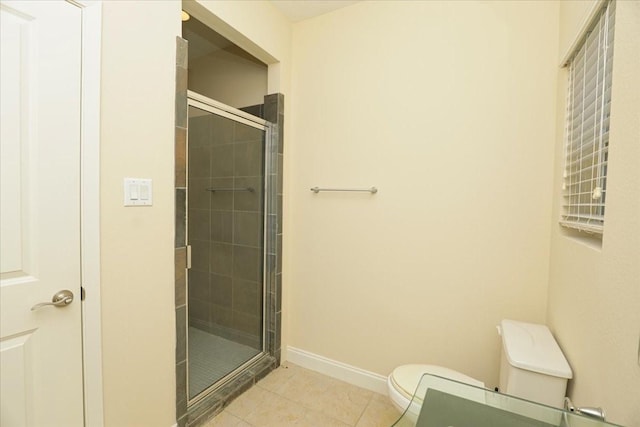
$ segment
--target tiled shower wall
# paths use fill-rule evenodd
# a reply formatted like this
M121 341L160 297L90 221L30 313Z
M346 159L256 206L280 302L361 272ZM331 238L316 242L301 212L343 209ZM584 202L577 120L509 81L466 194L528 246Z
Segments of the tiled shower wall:
M186 245L187 145L187 63L188 42L178 36L177 41L176 70L175 174L176 197L175 256L176 349L176 419L179 427L200 425L224 408L230 401L248 388L280 363L281 350L282 246L282 188L284 98L282 94L266 95L264 105L250 107L245 110L272 123L272 141L267 145L271 155L271 173L265 177L271 190L265 196L264 204L268 213L266 234L270 236L266 250L267 270L265 288L265 351L268 355L194 405L187 407L187 292ZM193 316L194 325L200 321L211 328L225 327L227 332L241 332L251 334L255 325L238 315L238 322L234 324L233 282L234 262L221 273L231 273L231 276L215 272L211 273L208 281L209 296L216 294L206 311ZM214 231L214 224L235 213L226 209L209 209L209 243L211 248L216 244L229 244L223 231ZM250 283L258 283L261 276L243 272L236 275L248 289L235 306L239 315L255 302ZM223 299L228 298L228 277L231 277L231 315L226 311L226 319L214 324L216 305L224 307ZM247 200L244 212L253 214L256 200ZM238 224L252 220L252 214L238 219ZM242 241L246 247L256 249L255 242ZM228 176L211 177L211 185L219 183L213 179L228 179ZM224 201L219 199L220 205L212 202L211 207L224 207ZM199 299L191 293L197 294L198 290L190 288L190 298ZM214 283L218 276L227 278L220 280L227 285ZM246 175L245 179L250 180L255 175ZM210 248L209 267L212 263ZM205 262L192 259L192 263ZM205 229L200 236L207 236ZM239 290L237 295L243 295L243 291ZM237 202L243 204L242 197ZM219 286L222 294L217 294Z
M264 184L263 176L264 162L264 131L223 117L207 113L202 115L189 118L189 169L188 233L192 256L191 268L188 273L189 325L245 345L261 350L262 309L263 241L264 218L263 202Z
M187 422L187 317L186 294L186 269L187 265L186 232L186 169L187 115L187 88L188 42L177 36L176 43L176 91L175 98L176 102L175 119L175 212L176 216L175 229L175 274L176 342L176 419L179 426L184 427Z

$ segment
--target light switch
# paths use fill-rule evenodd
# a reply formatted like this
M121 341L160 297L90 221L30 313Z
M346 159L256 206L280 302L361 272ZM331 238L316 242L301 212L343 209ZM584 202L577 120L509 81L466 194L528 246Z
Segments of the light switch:
M152 179L128 178L124 178L124 206L148 206L152 205Z
M138 193L139 185L137 184L129 184L129 195L131 200L138 200L139 198Z
M141 185L139 188L139 199L145 201L149 199L149 186L147 185Z

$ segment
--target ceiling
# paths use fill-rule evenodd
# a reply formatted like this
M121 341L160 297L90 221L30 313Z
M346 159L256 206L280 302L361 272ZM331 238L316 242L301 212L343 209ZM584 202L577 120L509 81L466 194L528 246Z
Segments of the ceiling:
M357 1L337 0L271 0L271 3L278 9L292 22L297 22L327 13L334 10L338 9L357 3Z

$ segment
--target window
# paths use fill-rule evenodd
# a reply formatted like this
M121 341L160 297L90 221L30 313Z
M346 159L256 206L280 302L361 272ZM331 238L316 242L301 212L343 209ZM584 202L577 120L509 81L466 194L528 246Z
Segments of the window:
M605 204L607 191L606 183L609 141L609 121L610 113L615 1L607 1L568 63L569 71L569 83L565 137L565 157L563 189L564 202L562 215L560 223L564 226L601 235L604 227Z

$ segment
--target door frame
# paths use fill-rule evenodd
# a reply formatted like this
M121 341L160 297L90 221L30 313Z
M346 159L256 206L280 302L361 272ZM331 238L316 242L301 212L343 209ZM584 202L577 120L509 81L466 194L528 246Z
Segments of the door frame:
M81 61L81 156L80 186L81 214L81 283L86 297L82 302L83 368L84 400L84 426L104 427L102 357L100 275L100 114L101 68L102 0L66 0L82 10Z

